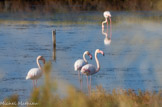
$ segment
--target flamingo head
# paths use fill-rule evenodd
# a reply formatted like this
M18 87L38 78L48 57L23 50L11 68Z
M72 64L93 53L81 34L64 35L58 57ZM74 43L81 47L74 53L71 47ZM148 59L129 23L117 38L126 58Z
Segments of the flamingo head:
M110 17L111 19L111 15L109 11L105 11L103 14L105 18L106 18Z
M97 51L95 52L100 53L104 56L104 52L102 50L98 49L95 50Z
M90 58L92 61L92 56L90 52L88 51L86 51L85 54L87 54Z
M37 58L38 60L42 60L44 65L45 63L45 58L42 56L38 56Z

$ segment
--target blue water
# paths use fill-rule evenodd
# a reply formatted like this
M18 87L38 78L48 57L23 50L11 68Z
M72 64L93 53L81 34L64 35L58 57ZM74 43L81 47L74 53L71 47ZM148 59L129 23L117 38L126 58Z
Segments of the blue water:
M105 56L99 55L98 56L101 68L99 72L92 76L92 87L94 90L97 85L100 85L108 91L121 88L126 89L141 90L158 91L162 89L162 25L162 15L157 12L157 13L148 12L144 14L139 12L135 13L123 12L112 12L112 33L111 44L105 46L104 41L105 37L102 33L101 27L101 23L104 19L101 12L81 12L83 13L64 14L60 13L55 15L45 16L43 19L41 16L37 17L27 17L8 15L7 14L5 19L2 13L0 16L0 95L1 93L0 100L1 100L12 94L17 93L21 101L25 101L28 99L33 88L32 80L25 80L28 71L32 68L37 67L36 58L39 55L43 55L47 61L52 61L52 78L63 83L61 84L71 84L80 89L77 72L74 71L73 65L76 59L82 58L83 51L89 50L94 56L94 51L98 48L104 51ZM56 61L52 60L53 49L52 46L52 30L56 29ZM87 77L83 76L83 91L87 92L86 78ZM43 77L38 80L38 86L43 85ZM89 63L96 65L94 58L91 60L87 57ZM66 88L59 90L65 91Z

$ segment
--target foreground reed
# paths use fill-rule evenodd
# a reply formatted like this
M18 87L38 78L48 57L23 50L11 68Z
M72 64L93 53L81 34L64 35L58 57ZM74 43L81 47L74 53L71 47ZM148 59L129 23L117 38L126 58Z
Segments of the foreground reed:
M44 67L45 73L45 77L43 86L34 89L29 100L29 102L34 102L38 104L36 105L28 105L28 107L37 107L35 106L42 107L160 107L162 104L162 93L160 90L158 93L154 93L146 91L144 92L140 91L137 93L136 93L132 90L113 90L112 93L107 93L101 86L97 86L96 89L97 90L93 90L90 96L78 90L72 86L69 86L67 90L67 95L63 97L60 97L57 93L57 83L52 81L50 73L51 69L51 63L47 63ZM18 103L18 96L16 95L14 95L9 98L5 99L5 101ZM17 106L19 105L14 105Z

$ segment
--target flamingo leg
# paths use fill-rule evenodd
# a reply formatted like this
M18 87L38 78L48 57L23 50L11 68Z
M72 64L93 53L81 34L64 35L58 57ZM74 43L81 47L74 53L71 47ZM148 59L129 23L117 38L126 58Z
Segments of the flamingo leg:
M33 79L33 87L35 87L35 84Z
M111 21L111 17L109 17L110 25L110 40L112 35L112 30Z
M78 69L78 78L80 82L80 73Z
M89 88L88 79L88 75L87 78L87 83L88 93L89 95Z
M80 71L78 69L78 77L80 84L80 89L81 87L81 82L80 75Z
M91 74L90 76L90 95L91 93Z
M82 90L82 86L83 80L82 82L83 78L83 75L81 73L81 92Z
M104 20L102 23L102 29L104 29Z
M107 37L108 35L108 19L107 21Z
M36 87L37 85L37 79L36 81Z

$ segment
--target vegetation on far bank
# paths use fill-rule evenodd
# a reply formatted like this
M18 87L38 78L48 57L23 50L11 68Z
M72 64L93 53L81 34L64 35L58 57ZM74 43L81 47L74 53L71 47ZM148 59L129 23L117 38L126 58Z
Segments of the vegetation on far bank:
M162 9L162 0L0 0L0 12L42 12L46 13L49 12L58 12L78 11L98 11L111 10L115 10L134 11L138 11L142 10L143 11L154 10L161 11Z

